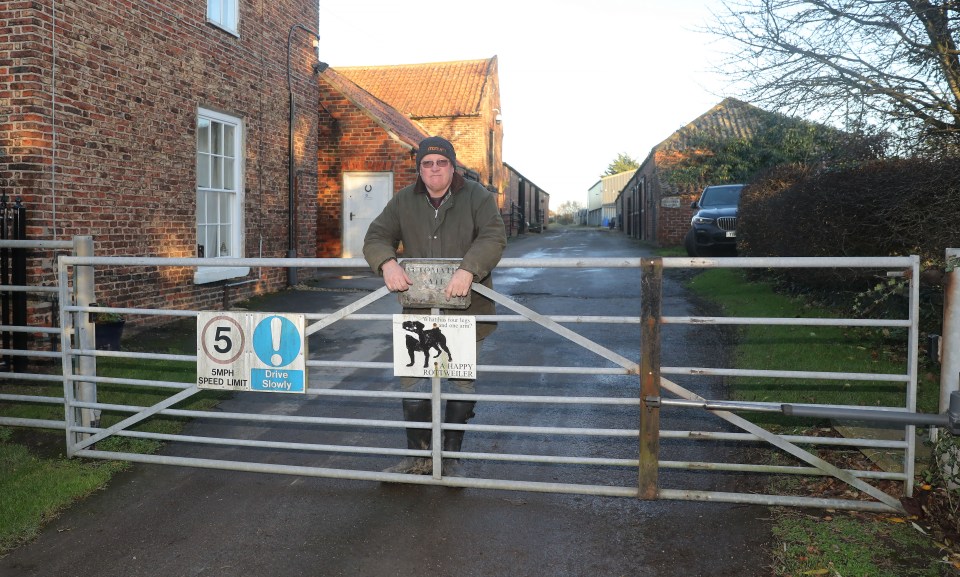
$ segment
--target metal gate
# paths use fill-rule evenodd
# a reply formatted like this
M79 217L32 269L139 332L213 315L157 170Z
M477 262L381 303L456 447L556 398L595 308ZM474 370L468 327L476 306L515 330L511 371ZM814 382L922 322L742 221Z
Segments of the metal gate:
M7 195L3 194L0 198L0 240L12 240L21 241L26 240L26 210L19 197L10 204ZM24 246L5 246L0 249L0 285L25 285L27 271L26 250ZM3 291L0 295L0 325L27 325L27 312L25 293ZM2 331L2 347L6 349L26 349L26 333ZM26 363L23 357L6 356L0 362L3 368L17 372L24 372Z
M66 256L58 259L62 375L63 397L36 395L0 395L5 403L63 404L65 421L0 417L0 424L64 428L68 456L292 475L513 490L587 494L654 499L694 500L887 511L901 509L898 499L875 486L871 481L896 481L907 495L911 494L915 452L914 425L902 425L900 439L832 438L774 434L736 413L744 411L781 412L778 402L736 403L720 399L706 399L669 378L674 375L705 378L742 375L797 379L836 379L903 383L904 405L874 408L911 417L916 409L918 330L918 258L679 258L503 259L497 269L566 269L635 271L640 289L635 310L608 315L544 314L522 304L519 300L475 284L473 290L496 301L507 313L476 319L521 324L591 352L587 364L478 365L478 372L580 378L584 394L456 394L448 392L433 378L431 393L404 393L382 384L393 363L312 356L306 363L312 375L327 375L325 386L310 386L305 395L347 405L422 398L433 402L433 450L419 451L395 447L408 423L394 419L298 414L298 400L287 396L262 401L260 411L234 412L226 402L213 411L178 406L200 393L195 383L98 375L95 362L101 358L132 359L144 365L157 361L196 364L197 355L96 350L89 312L195 318L200 311L97 307L91 291L93 270L102 267L188 267L225 266L338 269L366 269L362 259L221 259ZM909 278L910 312L906 318L878 319L682 317L662 315L661 285L664 269L713 267L770 268L844 267L889 271ZM904 329L907 361L902 374L842 373L660 366L661 330L677 324L760 324L891 327ZM833 476L856 491L854 499L663 486L664 470L748 473L764 478L775 476ZM572 427L530 423L531 410L515 423L453 425L440 422L440 403L450 398L523 407L574 407L601 420ZM673 441L752 445L762 443L774 452L790 456L802 464L782 464L660 459L661 447ZM181 432L158 432L140 427L159 417L216 423L238 423L258 429L281 425L316 429L317 443L202 433L190 428ZM513 437L535 436L555 451L531 454L502 451L450 453L439 448L442 431L457 429ZM346 323L389 323L393 313L364 310L382 305L388 289L382 287L334 310L307 313L307 336L319 337ZM875 448L900 453L902 472L842 469L815 455L817 447ZM576 475L553 472L544 477L520 475L443 477L440 460L451 457L488 464L533 464L576 469ZM737 430L661 430L662 412L703 411L700 422L723 421ZM114 386L148 390L165 398L142 406L98 401L96 390ZM434 475L405 475L380 472L384 457L417 456L433 459ZM145 454L108 446L111 438L150 439L193 449ZM595 438L597 450L588 455L563 454L562 444L548 441L573 436ZM628 328L639 331L637 342L611 344L586 335L585 327L601 327L607 336ZM368 371L375 386L357 386L344 372ZM338 466L316 466L317 455L335 455ZM605 455L607 445L620 452ZM4 379L21 377L2 373Z

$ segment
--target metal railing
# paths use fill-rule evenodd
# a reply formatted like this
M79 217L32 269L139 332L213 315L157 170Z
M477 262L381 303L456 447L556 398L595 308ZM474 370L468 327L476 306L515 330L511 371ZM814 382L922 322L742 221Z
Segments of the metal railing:
M26 285L27 264L26 253L27 247L23 245L0 244L0 286ZM26 241L26 210L20 198L9 204L7 195L3 194L0 198L0 241ZM2 291L0 295L0 326L27 325L27 296L24 292L12 291ZM17 331L3 330L0 334L2 338L2 349L18 348L26 348L26 334ZM3 369L24 372L26 363L24 358L7 355L2 358Z
M52 383L63 383L62 373L43 372L30 365L29 360L53 360L64 359L60 350L40 350L29 342L28 337L34 335L62 336L61 326L40 326L27 324L28 315L22 314L9 319L5 316L0 332L20 336L11 342L5 339L0 355L14 360L5 364L4 370L0 372L0 380L13 381L33 384ZM39 252L54 254L68 252L74 255L93 254L92 237L81 236L69 241L41 240L0 240L0 251L19 251L23 259L35 257L30 253ZM21 295L25 310L28 305L28 295L33 294L54 298L66 291L71 302L74 297L70 289L63 291L56 285L28 285L25 271L19 276L3 277L1 290L5 293ZM64 405L64 397L45 394L6 394L0 394L0 402L15 404L33 404ZM65 428L64 419L43 419L9 416L0 416L0 425L61 429ZM93 287L92 282L86 288L92 295Z

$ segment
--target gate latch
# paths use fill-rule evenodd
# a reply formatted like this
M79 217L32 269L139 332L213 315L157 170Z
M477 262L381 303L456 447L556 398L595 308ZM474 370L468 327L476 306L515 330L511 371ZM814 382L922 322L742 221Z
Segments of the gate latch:
M647 396L643 398L644 404L649 408L659 408L661 405L661 397L657 396L651 396Z

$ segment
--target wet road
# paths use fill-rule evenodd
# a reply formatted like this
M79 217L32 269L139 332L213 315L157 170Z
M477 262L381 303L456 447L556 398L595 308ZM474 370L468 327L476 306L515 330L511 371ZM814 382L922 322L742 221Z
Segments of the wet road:
M741 505L439 487L286 476L138 464L102 491L67 511L32 542L0 560L1 576L354 576L492 576L749 576L770 574L765 548L770 539L767 508ZM639 315L639 272L628 270L503 269L495 272L495 289L542 314ZM479 364L597 365L596 356L527 323L501 323L483 351ZM479 403L472 424L637 428L637 408L501 404ZM511 242L505 257L636 257L645 254L636 242L604 230L554 229ZM385 419L400 419L398 401L246 394L222 403L219 410ZM463 451L637 457L636 439L528 436L470 431ZM190 426L190 434L311 442L401 446L401 431L288 425L274 428L246 423L199 421ZM480 374L479 393L612 396L637 396L636 378L527 374ZM465 476L632 486L637 471L625 468L469 461L464 466ZM379 470L393 459L321 453L286 453L177 443L166 448L166 454L223 459L245 456L259 461ZM388 339L378 327L337 324L310 340L311 356L326 359L389 360ZM712 327L669 327L664 333L663 363L676 366L717 366L723 359L722 336ZM273 311L332 310L379 286L379 280L362 274L343 282L347 289L286 292L259 303L257 309ZM389 389L394 379L382 371L341 369L311 376L311 386ZM663 488L725 490L744 483L736 477L667 469L660 473ZM629 358L638 358L639 327L598 325L576 329ZM661 459L716 461L732 457L731 447L662 441ZM701 413L663 413L663 429L721 430L723 425ZM664 281L664 315L692 314L694 309L678 280L669 276ZM708 398L722 397L721 384L674 379ZM399 312L393 300L385 298L364 312Z

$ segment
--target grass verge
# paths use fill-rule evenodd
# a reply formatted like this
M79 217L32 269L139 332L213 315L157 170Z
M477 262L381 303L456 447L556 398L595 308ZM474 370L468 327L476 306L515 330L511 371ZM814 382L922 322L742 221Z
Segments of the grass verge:
M106 485L114 475L128 467L126 462L114 461L67 459L64 455L64 431L0 426L0 555L35 537L43 526L71 504ZM195 378L195 363L187 362L100 357L97 361L97 372L99 376L153 381L192 382ZM146 332L124 342L124 349L175 354L194 354L191 344L196 342L194 319L176 322L162 331ZM149 406L171 396L171 389L101 383L98 387L98 400L103 403L136 406ZM15 403L0 403L0 412L3 416L36 419L63 420L63 405ZM154 453L162 444L158 441L114 436L99 442L96 448L107 451L137 453ZM0 384L0 392L9 394L60 397L64 394L60 385L11 381ZM182 429L185 420L158 415L137 426L135 430L163 433L175 433ZM212 407L222 397L218 392L205 391L180 404L176 408L199 409ZM102 426L107 427L127 417L129 413L105 411L100 418Z
M892 577L956 575L955 556L910 517L841 511L805 510L774 508L773 533L776 541L771 565L775 576L847 576ZM766 325L737 327L733 363L737 368L886 373L905 373L905 335L888 330L833 327L800 327ZM773 283L748 277L746 272L734 269L712 269L694 276L687 285L695 294L722 309L722 316L751 317L841 317L843 313L813 304L807 300L777 293ZM905 406L905 389L902 384L869 381L789 380L749 377L730 379L730 395L735 400L879 406ZM741 415L778 432L831 426L829 422L810 423L768 413ZM939 392L938 378L923 370L918 390L918 411L936 412Z

